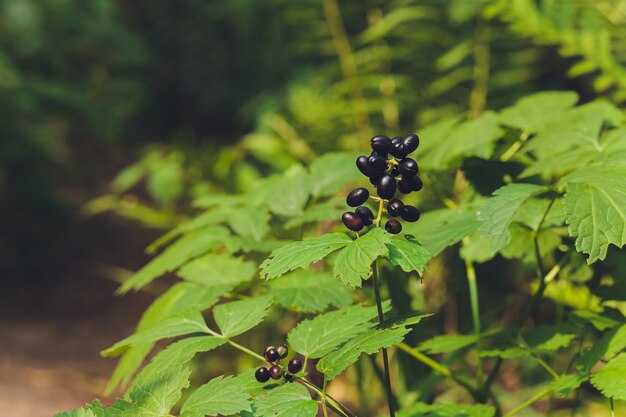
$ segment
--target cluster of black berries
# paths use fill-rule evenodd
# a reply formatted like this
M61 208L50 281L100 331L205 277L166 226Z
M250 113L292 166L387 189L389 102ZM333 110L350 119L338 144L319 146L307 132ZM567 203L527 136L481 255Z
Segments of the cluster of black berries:
M290 360L287 365L287 373L283 369L278 362L288 356L288 347L284 344L277 347L269 346L265 348L264 356L267 361L271 365L269 369L265 367L261 367L256 370L255 375L257 381L263 383L267 382L270 378L277 380L283 377L287 380L291 379L294 375L301 371L303 365L302 360L296 357Z
M360 172L369 178L370 183L376 187L376 191L379 198L371 197L374 199L383 202L383 206L388 214L392 217L400 217L407 222L414 222L419 219L420 213L418 209L410 205L406 205L399 199L394 197L397 191L406 194L421 190L424 185L418 175L418 165L416 161L406 156L416 150L419 144L419 137L415 134L411 134L404 138L400 137L389 138L380 134L371 139L372 152L369 157L362 155L357 158L356 165ZM349 193L346 199L348 206L356 207L355 212L347 212L342 215L342 221L347 228L356 232L372 224L375 217L371 209L363 205L370 197L369 191L365 188L357 188ZM396 234L402 230L402 224L397 219L390 219L385 223L385 228L389 233Z

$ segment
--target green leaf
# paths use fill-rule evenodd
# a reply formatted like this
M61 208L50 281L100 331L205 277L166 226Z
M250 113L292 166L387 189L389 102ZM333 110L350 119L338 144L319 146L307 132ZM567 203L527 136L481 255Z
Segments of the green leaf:
M333 233L315 237L307 238L302 241L290 243L272 252L269 258L264 261L261 265L261 276L265 279L271 279L276 278L292 270L305 267L325 257L331 253L351 243L352 239L344 233Z
M376 325L376 329L393 329L399 327L404 327L418 324L423 319L434 315L434 313L422 313L417 311L413 311L402 315L399 317L386 320L382 323Z
M352 303L354 296L352 291L337 281L328 273L310 270L300 270L285 275L278 279L271 281L268 285L270 291L276 303L285 307L298 311L313 313L321 312L325 310L330 306L341 307L346 307Z
M557 393L565 397L571 393L575 389L576 389L584 382L588 379L588 376L582 375L577 375L571 374L569 375L564 375L550 382L549 386L552 391Z
M230 214L228 217L228 224L238 235L258 241L262 240L267 235L269 228L270 215L266 208L259 207L244 207L230 210Z
M512 358L525 356L530 354L534 351L551 351L560 349L569 346L576 337L576 335L570 332L571 330L568 325L542 325L523 333L519 342L499 347L495 349L485 350L481 353L481 356L499 356L503 358Z
M467 236L471 235L481 224L476 218L475 212L470 210L464 211L449 209L440 209L427 212L422 216L418 222L407 224L404 227L405 231L415 236L420 243L431 253L433 257L437 255L447 247L457 243Z
M387 245L390 241L390 235L381 228L374 228L369 232L353 241L339 252L336 258L333 273L334 277L346 285L354 288L361 286L361 281L370 277L372 273L372 264L378 257L387 255Z
M505 246L500 249L500 253L503 257L511 259L519 259L529 265L534 265L536 261L534 250L534 243L535 233L531 230L519 224L512 224L509 228L511 239ZM561 236L553 229L543 229L536 235L542 253L550 253L560 245L562 241ZM561 272L561 278L564 278L563 269Z
M154 326L138 332L118 342L111 347L102 352L102 356L116 356L131 346L152 343L164 338L169 338L199 332L207 332L208 329L203 317L197 309L191 309L175 315L160 322Z
M113 406L105 408L107 417L162 417L169 416L171 410L181 397L181 390L189 386L189 376L191 372L188 368L183 368L177 366L158 370L153 374L145 375L141 378L137 378L133 387L128 391L127 396L130 400L130 403L119 399Z
M83 408L78 408L69 412L65 412L59 413L54 415L54 417L97 417L93 412L92 410L86 410Z
M607 397L622 400L626 400L626 384L624 384L626 372L626 353L621 353L621 354L609 361L607 365L591 376L591 383Z
M331 352L338 346L372 327L371 320L377 317L377 307L364 307L360 305L355 305L335 311L319 315L312 319L300 322L297 327L290 332L288 336L289 345L297 352L311 358L320 358ZM383 310L388 311L391 305L385 302Z
M613 165L606 164L599 166L592 166L574 172L561 180L558 185L565 185L566 192L564 197L569 233L576 238L575 246L577 250L590 255L586 261L590 264L598 260L603 260L606 256L609 243L621 247L626 243L626 191L623 180L626 175L626 165Z
M333 195L343 188L360 179L360 173L355 165L355 161L356 157L352 154L344 153L328 153L315 159L309 169L309 188L313 197L328 196Z
M256 206L263 205L269 208L272 213L283 216L293 216L300 215L309 197L308 182L308 174L302 166L294 166L286 172L272 176L264 180L250 192L248 196L249 204Z
M216 227L212 228L202 229L182 237L137 272L129 279L122 284L119 290L120 293L125 293L131 290L138 290L155 279L164 274L175 270L189 260L222 246L224 240L230 235L228 231L223 228Z
M510 236L508 229L518 208L521 206L524 201L533 195L543 191L545 187L532 184L508 184L495 191L493 197L487 199L483 207L478 213L478 218L484 222L479 229L482 234L490 240L492 253L494 254L510 241Z
M401 343L410 329L402 327L381 330L377 329L372 329L355 337L338 349L323 357L317 364L317 370L325 374L326 380L331 380L341 374L344 370L357 361L359 357L362 353L371 354L377 353L381 348L387 348Z
M214 318L224 337L229 338L241 334L254 327L264 319L268 312L268 310L272 303L272 298L269 296L263 296L254 298L222 304L216 307L213 312Z
M330 200L310 206L300 216L289 219L284 225L285 229L289 229L308 223L313 223L331 220L337 220L341 218L341 214L345 211L345 199L330 199Z
M492 417L495 413L495 409L491 406L480 404L473 405L457 404L432 404L418 403L396 414L399 417Z
M256 270L254 262L247 261L225 254L208 254L189 262L179 269L177 275L188 281L193 282L207 286L222 285L227 285L233 287L241 283L250 281L254 277Z
M406 272L410 272L415 271L421 275L431 256L430 252L426 249L411 235L405 235L401 236L395 236L391 238L391 242L387 244L389 261L393 264L400 267Z
M419 350L434 354L452 352L466 347L476 343L477 339L477 335L440 335L432 338L421 343L418 347Z
M181 407L180 417L198 417L224 415L231 415L243 411L251 411L250 405L248 401L249 394L242 388L233 377L227 377L225 378L220 376L211 380L194 391L187 399Z
M517 101L513 106L503 109L498 116L500 123L517 128L527 133L535 133L547 122L558 117L568 109L574 106L578 100L578 95L574 92L548 91L534 94L525 97Z
M253 404L253 411L254 417L316 417L318 409L318 403L311 399L309 392L303 385L295 383L287 383L269 391L267 395L262 396L255 400Z
M608 345L605 355L604 355L607 360L609 360L617 354L622 351L626 348L626 323L616 330Z

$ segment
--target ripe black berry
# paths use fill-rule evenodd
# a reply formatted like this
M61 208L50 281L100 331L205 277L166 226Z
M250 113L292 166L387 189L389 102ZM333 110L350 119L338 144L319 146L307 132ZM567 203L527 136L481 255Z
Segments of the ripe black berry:
M264 355L266 360L271 363L276 362L279 358L280 360L280 356L277 350L273 348L266 350L265 355Z
M404 207L404 203L401 200L397 199L391 199L387 205L387 213L393 217L396 217L400 215Z
M368 158L368 166L372 171L376 172L380 172L384 171L387 167L387 165L386 158L380 155L373 155Z
M352 207L356 207L361 205L366 202L369 197L369 191L365 188L361 187L354 190L349 193L346 199L347 204Z
M420 213L418 209L416 207L409 205L405 205L401 213L401 218L409 222L413 222L417 221L420 217Z
M257 381L262 383L267 382L270 378L270 373L267 368L263 367L261 367L257 369L255 373L255 377Z
M402 137L398 136L391 139L391 141L392 145L397 145L395 144L403 143L404 139Z
M368 165L368 157L364 155L362 155L358 157L356 161L356 165L360 172L364 174L366 176L370 176L372 173L372 171Z
M416 161L410 158L404 158L400 163L398 167L400 173L404 176L415 176L418 172L418 165Z
M275 365L274 365L269 368L269 376L273 379L277 380L278 379L282 376L283 373L281 368L279 366Z
M301 371L303 365L301 360L298 358L294 358L289 361L288 365L288 369L289 373L294 374L295 374Z
M391 140L387 137L383 135L377 135L372 138L371 143L371 147L374 151L382 153L386 153L390 151L389 150L391 145Z
M377 193L380 198L385 199L392 199L396 191L396 180L390 175L385 174L381 177L376 186L377 188Z
M406 147L408 151L408 153L411 153L416 150L419 145L419 137L415 134L409 134L403 141L403 142Z
M369 207L364 206L360 206L356 208L355 213L360 217L363 222L364 226L368 226L372 224L372 220L374 219L374 215L372 211Z
M356 232L360 231L364 226L363 221L360 216L354 213L350 212L345 212L342 216L342 221L345 226L349 229Z
M398 181L398 189L401 193L405 194L409 194L413 191L410 185L404 180L406 179L402 179Z
M276 349L281 359L284 359L288 354L288 348L285 344L278 346Z
M394 219L391 219L386 222L385 227L386 231L390 233L391 234L397 234L401 232L402 228L402 226L400 222Z
M400 142L392 145L390 152L393 156L399 159L405 158L408 154L408 150L404 144Z
M291 380L293 377L293 375L289 373L285 373L283 377L284 377L285 380Z
M423 184L420 178L416 176L412 177L403 176L401 180L398 183L398 187L399 191L405 194L408 194L414 191L418 191L422 189Z
M380 172L374 173L373 174L369 176L369 180L372 185L376 185L380 179L384 174L385 176L384 171Z

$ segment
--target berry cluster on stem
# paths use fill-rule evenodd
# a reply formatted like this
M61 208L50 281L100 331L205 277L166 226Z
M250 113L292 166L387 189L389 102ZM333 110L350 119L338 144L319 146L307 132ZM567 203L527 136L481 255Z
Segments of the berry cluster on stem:
M280 364L280 360L286 358L288 354L288 347L284 344L277 347L271 346L266 347L263 355L266 361L270 364L269 368L263 366L258 368L255 373L255 377L258 382L265 383L271 378L275 380L279 380L282 377L287 380L292 379L294 375L301 371L303 364L301 359L296 357L292 358L288 363L286 372Z

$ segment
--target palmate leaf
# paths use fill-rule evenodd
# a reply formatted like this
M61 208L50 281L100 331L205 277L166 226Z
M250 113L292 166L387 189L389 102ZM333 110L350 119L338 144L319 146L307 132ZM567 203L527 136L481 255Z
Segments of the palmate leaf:
M578 95L574 92L548 91L534 94L525 97L519 100L512 106L504 109L499 113L498 118L501 124L517 128L527 133L535 133L547 122L557 117L575 105L578 100Z
M138 271L129 279L122 284L119 290L120 293L125 293L131 290L138 290L155 279L164 274L175 270L188 261L196 257L222 246L224 241L230 234L226 229L219 227L214 227L199 230L184 236L175 242Z
M277 304L298 311L313 313L324 311L330 306L341 307L345 307L351 304L354 298L353 292L348 288L336 280L328 273L311 270L301 270L290 273L272 281L268 285L269 289Z
M621 354L609 361L607 365L591 376L591 383L607 397L622 400L626 400L626 384L624 384L626 372L626 353L621 353Z
M378 316L376 307L367 307L356 305L320 315L312 319L300 322L297 327L290 332L288 336L289 345L298 353L311 358L320 358L333 351L336 347L374 326L370 321ZM390 303L384 303L383 310L388 311L390 307Z
M318 409L318 403L311 399L309 392L303 385L295 383L288 383L271 390L265 395L258 397L253 403L253 417L316 417Z
M622 180L626 174L626 164L605 164L580 169L565 177L559 182L559 186L564 186L566 191L564 198L569 233L576 238L575 247L579 251L589 255L587 262L590 264L598 260L603 260L606 256L609 243L621 247L626 243L626 189Z
M386 255L388 250L386 245L390 242L390 235L381 228L375 228L366 234L356 239L339 251L334 263L333 276L344 284L354 288L361 286L362 280L367 279L372 275L372 264L378 257Z
M344 370L357 361L359 357L362 353L371 354L377 353L381 348L388 348L397 344L403 341L404 337L411 329L401 327L396 328L382 329L372 329L355 337L338 349L323 357L317 364L317 370L325 374L326 380L331 380L341 374Z
M276 278L290 271L308 266L312 263L320 260L335 251L346 246L353 241L346 233L333 233L315 237L307 238L302 241L291 243L273 251L268 259L261 264L261 276L265 279L271 279Z
M430 252L425 248L411 235L404 235L402 236L395 236L390 239L390 243L387 244L388 252L388 258L391 263L402 268L406 272L416 271L420 276L426 267L431 256Z
M355 155L348 153L328 153L315 159L309 169L309 187L312 197L329 196L333 195L344 187L358 180L361 174L355 167Z
M224 415L231 415L243 411L250 411L250 405L248 401L249 396L245 389L238 384L237 380L232 377L225 378L220 376L211 380L194 391L186 400L181 408L180 417L198 417Z
M227 285L232 286L249 281L254 277L256 271L256 267L254 263L249 261L245 261L227 254L208 254L190 261L178 270L177 275L188 281L208 286L221 285Z
M522 204L526 200L533 195L545 190L545 187L532 184L508 184L495 191L493 196L486 201L483 207L478 213L478 218L484 222L479 229L482 234L490 240L492 254L494 254L510 241L510 235L508 229L517 210Z
M254 327L264 319L268 312L268 310L272 303L272 298L269 296L263 296L254 298L222 304L216 307L213 312L214 318L224 337L229 338L241 334Z
M208 330L204 319L197 309L191 309L170 317L160 322L156 325L140 331L116 343L111 347L102 352L102 356L117 356L130 346L152 343L164 338L169 338L199 332L207 332Z
M397 415L399 417L491 417L495 414L495 410L492 406L480 404L473 405L457 404L432 404L418 403L405 410L401 410Z

